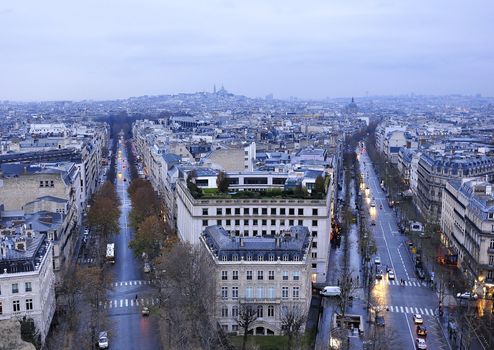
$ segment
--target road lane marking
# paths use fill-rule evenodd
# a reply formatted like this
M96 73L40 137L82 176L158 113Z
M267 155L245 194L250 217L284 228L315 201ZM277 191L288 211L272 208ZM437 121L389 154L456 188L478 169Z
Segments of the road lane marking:
M422 308L418 308L420 309L420 314L424 314L424 310L423 312Z
M400 306L401 313L404 313L404 310L402 306Z
M430 316L429 315L428 309L425 309L425 310L426 315Z
M379 221L379 224L381 231L385 244L387 250L391 265L394 271L396 271L395 267L394 266L393 260L391 256L387 241L381 221Z
M405 307L406 314L407 313L409 313L408 308L409 307Z
M409 323L408 317L405 314L405 319L407 324L407 328L408 326L410 337L411 335L412 345L413 349L415 349L415 341L414 336L412 332L412 330Z
M393 306L390 306L391 313L392 312L394 312Z

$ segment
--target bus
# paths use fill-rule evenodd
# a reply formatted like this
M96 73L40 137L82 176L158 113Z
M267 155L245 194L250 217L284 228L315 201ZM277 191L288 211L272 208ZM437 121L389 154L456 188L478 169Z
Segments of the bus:
M111 263L115 263L115 253L114 249L115 245L114 243L108 243L106 249L106 261L110 262Z

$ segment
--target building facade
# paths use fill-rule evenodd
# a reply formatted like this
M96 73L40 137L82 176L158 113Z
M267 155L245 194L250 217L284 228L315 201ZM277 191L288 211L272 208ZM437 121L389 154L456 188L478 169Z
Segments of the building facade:
M306 227L296 226L275 237L240 237L232 236L220 226L208 226L204 231L200 238L201 243L208 251L216 270L216 284L218 289L216 302L217 318L219 323L226 332L239 332L238 322L239 312L242 307L248 307L257 313L257 318L250 328L249 333L257 335L282 335L283 317L290 312L305 316L309 309L312 289L310 280L311 270L310 262L311 238L310 232Z

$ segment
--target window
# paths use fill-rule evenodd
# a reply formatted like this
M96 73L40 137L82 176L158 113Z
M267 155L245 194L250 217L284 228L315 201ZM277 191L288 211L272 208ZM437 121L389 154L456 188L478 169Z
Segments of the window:
M244 208L243 213L244 211L244 215L249 215L250 213L250 209L248 208Z
M494 265L494 255L489 255L489 265Z
M274 307L273 305L270 305L268 306L267 317L274 317Z
M298 224L299 226L303 226L303 220L298 220Z
M275 255L274 254L270 254L269 257L269 261L275 261Z
M216 224L220 226L222 225L222 221L223 220L219 219L217 221L216 219Z
M262 208L262 215L267 215L267 212L268 214L267 208Z
M244 225L249 225L249 220L248 219L244 219Z
M268 279L270 280L274 280L274 271L268 271Z
M253 208L253 215L258 215L258 208Z
M263 280L263 271L257 271L257 275L259 276L257 276L258 280Z
M294 225L294 221L295 220L291 219L289 221L289 226L293 226Z
M47 180L45 180L45 187L49 187L49 181Z
M228 308L226 306L222 306L221 309L221 317L228 317Z
M317 242L314 242L313 240L312 244L312 248L317 248Z
M239 219L235 219L235 225L238 226L240 225L240 220Z
M314 269L318 268L317 267L317 263L312 263L311 267Z
M208 226L208 220L202 220L202 226Z
M50 187L54 187L54 181L52 180L50 180Z
M280 226L284 226L285 225L285 221L286 220L282 219L280 221Z
M216 211L217 214L215 215L222 215L222 208L217 208Z
M248 280L252 280L252 271L247 271L246 274L246 279Z
M258 305L257 308L257 316L258 318L262 318L263 316L263 307L262 305Z
M12 293L17 293L19 292L18 283L14 283L13 285L12 283Z
M288 271L283 271L283 275L282 279L284 280L288 280Z
M26 282L25 285L25 291L27 292L31 292L32 290L32 283L30 282Z
M282 287L282 298L288 298L288 287Z
M238 306L233 306L232 309L232 317L238 317L238 310L239 312Z
M271 215L276 215L276 208L271 208Z
M289 259L289 258L288 254L284 254L282 260L284 261L288 261Z
M256 296L258 299L262 299L263 297L263 289L262 287L258 287L257 289L256 287Z
M229 219L226 220L226 225L229 226L231 225L231 220Z
M491 239L490 242L490 249L494 249L494 239Z
M263 236L267 235L267 230L262 230L262 234Z
M286 215L286 211L285 208L280 208L280 215Z
M317 228L318 224L318 220L312 220L312 226L316 226Z
M222 287L221 290L221 295L222 299L227 299L228 297L228 287Z
M44 182L42 181L38 182L40 183L39 187L44 187Z
M228 280L228 271L222 271L221 274L221 279L224 280Z
M317 259L317 252L311 252L311 255L312 259Z
M317 216L318 214L318 209L317 208L313 208L312 210L312 214L313 216Z
M240 215L240 208L235 208L235 215Z
M295 215L295 209L293 208L289 208L289 215Z
M232 279L234 280L238 280L238 271L232 271Z
M296 271L297 272L293 272L293 280L299 280L300 278L300 272Z
M4 314L3 313L3 306L1 300L0 302L0 315Z
M302 208L298 208L298 214L299 216L303 216L304 214L304 209Z
M232 325L232 332L238 332L238 325ZM238 316L238 308L237 310L237 318ZM233 313L233 308L232 311Z
M258 234L258 230L253 230L253 236L257 236Z
M221 325L222 331L226 333L227 331L228 333L228 325Z
M258 220L256 219L253 220L253 225L256 226L258 225Z
M267 297L272 299L275 298L275 288L271 287L268 288L268 293Z
M264 256L261 254L259 254L258 257L258 261L264 261Z
M271 219L271 225L274 225L272 226L276 225L276 220L275 219Z
M276 233L275 230L271 230L270 233L273 237Z
M253 296L253 291L252 287L247 287L245 290L245 297L248 298L252 298Z
M238 287L232 287L232 298L234 299L238 299Z
M26 310L33 310L33 299L26 299Z
M292 294L292 295L294 299L298 299L299 297L299 287L293 287Z
M267 225L267 220L266 219L262 219L262 225L265 226Z
M248 254L247 257L247 261L252 261L252 254Z
M18 300L14 300L13 303L13 311L16 312L20 311L20 301Z
M315 231L312 231L312 237L315 237L313 238L317 237L317 233L319 232Z
M202 214L203 216L207 216L208 214L208 208L202 208Z

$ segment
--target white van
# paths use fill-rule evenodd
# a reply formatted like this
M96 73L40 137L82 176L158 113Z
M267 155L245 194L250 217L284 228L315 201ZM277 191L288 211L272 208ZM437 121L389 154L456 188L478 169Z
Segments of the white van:
M320 294L323 296L328 296L326 297L333 296L340 296L341 294L341 288L338 286L325 286L321 292L320 290Z

